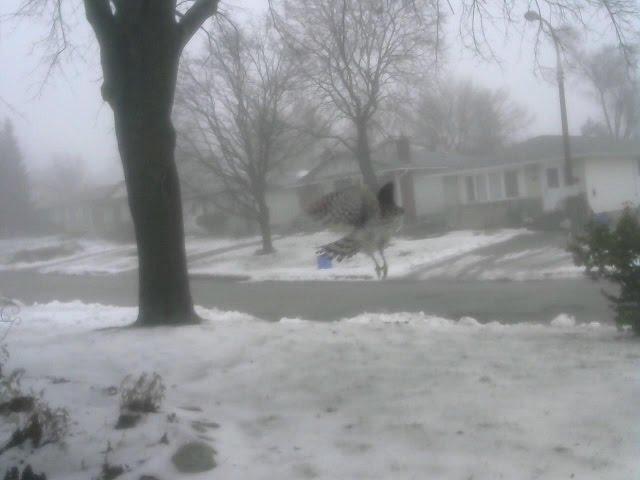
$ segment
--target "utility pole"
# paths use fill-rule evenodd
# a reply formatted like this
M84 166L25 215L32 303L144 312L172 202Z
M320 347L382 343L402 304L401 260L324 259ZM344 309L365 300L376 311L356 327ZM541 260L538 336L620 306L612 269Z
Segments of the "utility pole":
M560 42L555 29L548 21L544 19L537 12L529 10L524 16L528 22L539 22L542 27L542 31L546 27L555 47L556 59L556 72L558 85L561 117L563 141L565 185L572 185L576 182L573 173L573 168L570 147L570 142L568 128L567 112L564 81L564 74L561 57L560 46Z

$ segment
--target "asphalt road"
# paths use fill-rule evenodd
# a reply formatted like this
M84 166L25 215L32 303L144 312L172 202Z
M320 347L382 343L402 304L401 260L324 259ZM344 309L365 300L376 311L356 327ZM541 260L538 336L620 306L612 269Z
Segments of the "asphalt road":
M285 317L319 320L335 320L365 312L421 311L455 319L464 316L471 316L481 321L496 320L509 323L527 321L549 322L558 313L574 314L579 321L611 322L611 313L600 291L601 286L583 278L561 279L520 282L452 279L369 281L325 282L241 282L219 279L193 278L192 289L195 302L203 306L247 312L265 319L276 320ZM124 306L135 305L137 295L136 274L105 276L75 276L21 272L0 272L0 293L29 303L38 302L78 300Z

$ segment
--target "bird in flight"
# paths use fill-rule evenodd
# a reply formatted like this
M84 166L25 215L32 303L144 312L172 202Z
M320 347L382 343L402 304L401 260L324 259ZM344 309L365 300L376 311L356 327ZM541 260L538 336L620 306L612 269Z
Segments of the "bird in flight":
M326 226L348 229L348 234L339 240L322 246L317 250L317 254L327 256L340 262L345 258L350 258L360 251L371 257L375 265L375 271L378 278L386 278L388 273L388 265L384 253L384 249L389 243L392 236L400 229L404 212L403 208L395 204L393 182L389 182L380 188L376 194L366 187L362 186L354 186L325 195L309 206L307 211L310 216ZM376 252L381 257L381 264L376 257Z

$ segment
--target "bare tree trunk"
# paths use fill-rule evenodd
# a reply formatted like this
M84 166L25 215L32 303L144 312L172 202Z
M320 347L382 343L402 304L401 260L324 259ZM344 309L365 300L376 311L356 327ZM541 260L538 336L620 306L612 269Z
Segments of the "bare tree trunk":
M259 211L258 220L262 242L262 248L259 253L262 254L266 254L273 253L275 250L273 246L272 239L272 235L270 221L270 212L265 200L261 200L259 207Z
M378 182L372 164L370 147L367 129L367 125L365 121L356 121L357 136L356 153L358 163L365 183L372 191L376 192L378 189Z
M601 106L605 120L605 121L610 138L614 138L614 133L611 121L604 94L601 90L599 93Z
M188 280L180 190L175 160L175 131L171 121L171 117L181 45L176 37L177 32L170 22L174 22L172 10L167 13L160 9L151 13L145 21L130 25L124 24L120 33L108 42L100 42L104 75L103 96L113 109L116 134L123 167L138 249L139 267L139 312L137 325L161 325L193 323L199 319L194 312Z
M175 133L171 124L166 118L139 125L134 112L116 112L116 132L123 163L130 207L135 229L139 262L139 313L137 323L143 325L191 323L197 319L194 313L188 281L180 190L174 157Z

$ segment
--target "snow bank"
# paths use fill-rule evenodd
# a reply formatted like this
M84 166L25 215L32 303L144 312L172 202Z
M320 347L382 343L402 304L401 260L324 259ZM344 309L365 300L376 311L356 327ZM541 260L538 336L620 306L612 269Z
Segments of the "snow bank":
M638 344L609 326L586 326L561 320L563 326L482 324L469 317L454 321L425 314L364 314L343 321L322 323L289 318L272 324L241 313L198 308L207 321L202 325L179 328L119 329L135 318L135 309L70 302L23 307L21 321L8 338L12 366L27 368L26 384L36 389L44 388L51 404L69 408L74 423L65 450L52 444L38 450L28 459L36 469L46 471L50 480L95 479L108 441L113 448L108 461L128 465L132 470L120 478L138 480L142 474L174 479L405 479L526 479L530 478L629 479L637 476L640 454L637 402L640 394ZM119 399L104 393L127 375L144 371L160 372L169 390L160 413L148 415L142 424L131 430L114 431ZM172 467L169 459L181 443L201 439L216 448L218 467L205 475L180 475ZM28 451L12 450L0 457L0 465L29 455ZM53 376L67 378L69 383L51 383ZM10 425L0 425L0 436L6 436ZM170 445L158 443L165 432Z
M551 322L551 326L563 328L574 327L576 323L574 316L566 314L560 314L554 318Z

